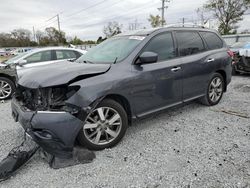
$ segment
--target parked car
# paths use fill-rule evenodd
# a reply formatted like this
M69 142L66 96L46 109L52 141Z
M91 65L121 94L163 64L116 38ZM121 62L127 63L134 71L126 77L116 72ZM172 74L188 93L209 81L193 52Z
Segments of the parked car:
M78 58L85 53L85 51L77 49L66 48L56 47L52 47L48 48L44 48L31 50L27 52L18 55L2 63L0 69L0 100L9 99L15 90L15 81L18 79L13 79L12 74L10 76L9 72L10 68L13 73L12 69L16 69L17 76L15 77L19 78L28 71L39 68L42 66L48 65L54 63L58 63L62 61L69 60L74 60ZM7 93L6 88L8 88L8 92ZM1 83L5 83L3 84L1 86Z
M27 52L33 49L31 48L16 48L18 49L14 49L10 51L10 55L11 55L15 56L20 54L23 53Z
M90 50L74 63L66 62L51 65L24 75L19 81L17 91L12 101L12 113L15 121L19 121L28 134L47 152L60 157L71 157L73 147L77 137L79 143L90 149L99 150L115 146L123 137L129 124L134 120L159 111L193 100L198 99L204 104L210 106L218 104L231 81L232 61L228 48L223 40L215 31L202 28L169 27L149 30L136 31L129 34L120 34L105 41Z
M250 42L238 42L234 44L230 47L231 50L234 54L234 62L232 72L233 76L234 75L241 73L250 73Z
M9 53L4 50L0 50L0 56L7 56L8 54Z

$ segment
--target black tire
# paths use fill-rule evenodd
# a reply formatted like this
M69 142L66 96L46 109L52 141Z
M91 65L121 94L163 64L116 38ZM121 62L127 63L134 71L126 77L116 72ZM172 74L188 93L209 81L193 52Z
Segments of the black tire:
M236 75L239 74L238 71L237 72L234 65L232 68L232 75Z
M1 81L5 82L10 86L11 90L10 94L7 95L9 96L4 97L0 95L0 100L3 100L10 99L15 91L15 85L13 81L8 78L4 77L0 77L0 83Z
M212 106L218 104L220 101L223 95L224 91L225 81L222 75L218 73L214 73L212 77L209 82L209 83L207 87L205 95L201 98L200 99L199 101L203 104L208 106ZM211 100L209 96L209 94L210 86L212 82L215 78L219 78L220 79L222 83L221 82L222 86L222 91L220 97L219 96L218 100L214 101Z
M113 100L109 99L105 99L94 109L97 109L101 107L106 107L114 109L120 116L121 125L120 130L120 131L115 139L109 143L101 145L95 144L88 139L84 133L84 126L87 124L84 124L83 129L81 129L79 133L77 138L80 145L87 147L88 149L95 150L102 150L106 148L110 148L114 146L120 142L120 141L124 136L128 126L128 119L127 114L123 107L117 102Z

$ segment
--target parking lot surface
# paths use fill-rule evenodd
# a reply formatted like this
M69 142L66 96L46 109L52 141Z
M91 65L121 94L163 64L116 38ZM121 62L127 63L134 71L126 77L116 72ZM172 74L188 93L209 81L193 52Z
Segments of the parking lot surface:
M10 179L4 182L0 183L0 187L200 187L250 187L250 76L234 76L231 83L228 88L228 92L224 94L222 101L218 105L211 107L207 107L195 102L190 103L180 107L168 110L137 122L133 126L129 128L122 142L114 148L96 152L96 158L92 163L79 165L57 170L51 169L48 164L37 153L29 163ZM19 124L14 122L11 116L10 107L10 101L4 103L0 103L0 159L3 159L13 147L19 144L22 140L23 132Z

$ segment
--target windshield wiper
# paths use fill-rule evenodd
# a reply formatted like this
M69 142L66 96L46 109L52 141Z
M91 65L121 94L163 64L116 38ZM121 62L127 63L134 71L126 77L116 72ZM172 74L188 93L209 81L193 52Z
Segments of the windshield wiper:
M95 64L93 62L86 60L82 61L87 64L87 63L91 64Z
M114 64L116 64L118 57L116 57L113 63Z

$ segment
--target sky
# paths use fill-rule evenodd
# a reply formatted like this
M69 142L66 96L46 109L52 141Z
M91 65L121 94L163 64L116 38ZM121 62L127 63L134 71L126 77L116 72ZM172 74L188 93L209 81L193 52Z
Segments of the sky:
M68 37L72 37L76 36L84 40L95 40L100 36L104 36L103 32L103 28L109 21L116 21L122 24L122 31L127 31L129 28L129 24L137 22L138 28L150 28L150 24L147 20L150 14L156 15L157 14L161 15L161 12L157 8L161 7L161 0L2 0L0 4L0 32L9 32L14 29L23 28L28 29L32 31L33 26L37 30L43 30L47 27L57 27L57 19L53 17L59 13L61 31L62 29ZM171 0L165 5L169 7L165 11L165 18L168 24L171 24L181 22L183 17L185 18L185 22L194 22L199 19L196 12L196 9L202 6L207 0ZM240 23L240 28L241 30L250 28L250 16L246 16L243 22Z

